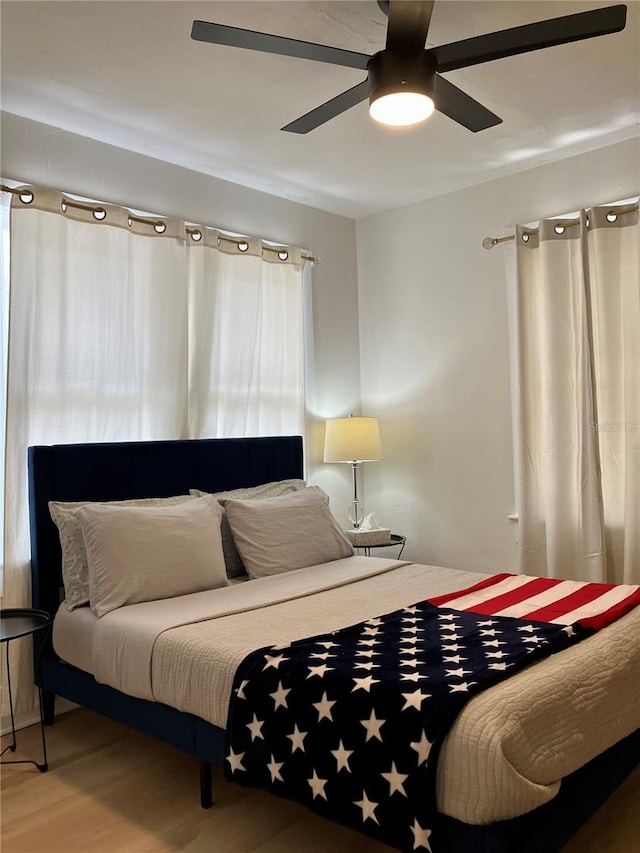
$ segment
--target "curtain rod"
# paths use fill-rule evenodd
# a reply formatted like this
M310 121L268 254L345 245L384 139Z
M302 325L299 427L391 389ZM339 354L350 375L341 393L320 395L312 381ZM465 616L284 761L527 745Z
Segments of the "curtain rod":
M98 222L106 217L106 211L101 206L64 199L61 206L64 213L67 207L91 211ZM139 217L129 211L129 220L153 226L158 233L162 233L166 227L164 220ZM218 242L222 241L234 243L242 253L249 249L249 244L246 238L237 238L225 235L219 233ZM288 259L288 252L284 246L271 246L263 244L263 250L275 253L284 261ZM23 188L15 188L0 183L0 191L20 196L29 194L33 196L30 191ZM204 236L199 228L191 228L186 226L186 233L191 236L194 242L198 242ZM301 254L302 260L313 264L318 263L319 259L311 255ZM29 204L33 199L33 197L25 203Z
M629 213L636 212L640 209L640 204L636 204L628 206L619 206L611 205L606 217L613 216L615 222L615 217ZM502 237L487 237L483 239L482 244L483 248L490 249L499 244L505 242L515 240L515 235L506 235ZM556 223L555 227L564 230L565 228L574 226L580 224L580 219L570 219L566 220L558 219ZM538 233L538 228L523 231L523 235L534 235Z

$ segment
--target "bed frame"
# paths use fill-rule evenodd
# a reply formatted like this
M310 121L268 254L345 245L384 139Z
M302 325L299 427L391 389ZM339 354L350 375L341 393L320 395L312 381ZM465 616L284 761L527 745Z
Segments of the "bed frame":
M286 437L82 444L30 447L28 453L29 497L31 545L32 605L55 615L62 597L61 553L57 531L48 511L48 501L101 501L186 494L190 488L214 492L303 476L303 449L301 436ZM551 802L522 817L485 826L471 826L441 815L438 833L448 849L461 853L555 853L640 762L640 729L562 781L560 792ZM224 731L204 720L162 704L134 698L95 681L92 676L58 659L49 637L35 638L36 682L43 690L45 724L54 723L54 704L56 695L155 737L200 760L201 804L205 809L212 805L211 765L224 763Z

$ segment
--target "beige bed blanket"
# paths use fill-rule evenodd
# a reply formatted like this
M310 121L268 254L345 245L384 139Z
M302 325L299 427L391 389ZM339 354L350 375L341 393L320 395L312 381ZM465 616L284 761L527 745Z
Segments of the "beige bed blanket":
M355 557L218 590L120 608L97 620L93 638L93 670L97 679L129 694L166 703L225 728L233 676L240 661L252 650L336 629L444 592L460 589L477 582L484 575L375 558ZM519 673L473 698L461 713L445 741L438 765L437 798L439 810L468 823L485 824L523 814L550 800L557 793L561 779L640 726L640 613L640 608L586 640Z

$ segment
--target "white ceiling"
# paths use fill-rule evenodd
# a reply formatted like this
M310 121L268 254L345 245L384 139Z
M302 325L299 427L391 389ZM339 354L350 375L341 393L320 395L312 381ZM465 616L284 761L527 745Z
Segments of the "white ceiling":
M384 46L387 19L374 0L318 2L251 0L226 2L83 0L75 2L9 0L0 5L2 32L2 106L4 110L214 176L353 218L400 206L640 134L640 1L629 0L626 30L620 33L506 59L447 74L448 78L505 120L500 126L474 134L438 113L418 128L396 130L382 128L369 119L366 101L307 135L283 133L278 128L364 79L363 71L191 41L191 21L201 19L373 54ZM427 43L431 46L539 20L615 3L554 0L437 0Z

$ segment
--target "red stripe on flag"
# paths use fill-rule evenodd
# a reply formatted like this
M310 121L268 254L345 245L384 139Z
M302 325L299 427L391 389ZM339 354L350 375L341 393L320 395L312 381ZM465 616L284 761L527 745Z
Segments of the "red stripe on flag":
M540 608L523 614L522 618L546 622L550 622L598 598L605 593L611 590L611 585L600 583L586 583L584 586L567 595Z
M490 615L498 613L506 608L523 602L535 595L561 583L560 579L535 578L519 587L465 609L474 612ZM522 616L518 618L526 618Z
M512 573L502 573L485 579L471 586L455 592L440 595L426 600L435 606L442 606L448 602L468 594L488 587L508 578L516 576Z
M578 620L578 624L586 628L592 628L596 631L610 624L627 613L640 604L640 588L623 600L602 613L592 617Z

